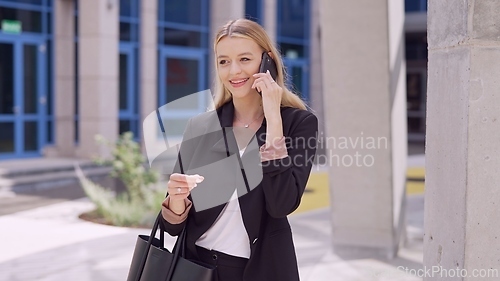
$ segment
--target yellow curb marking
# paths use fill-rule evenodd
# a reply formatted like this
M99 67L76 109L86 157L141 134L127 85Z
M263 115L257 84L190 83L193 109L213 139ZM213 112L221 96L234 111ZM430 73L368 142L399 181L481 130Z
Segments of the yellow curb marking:
M299 207L291 214L301 213L321 208L328 207L330 203L330 196L328 180L328 173L324 172L312 172L307 185ZM425 184L423 180L425 176L425 170L421 167L412 167L407 170L407 177L408 179L406 188L407 190L407 195L424 194Z
M308 211L325 207L328 207L330 202L329 194L328 181L328 174L325 172L315 172L310 175L304 194L302 197L301 203L299 206L292 214L302 213Z
M425 169L422 167L411 167L407 169L407 178L410 179L419 179L423 180L425 177Z

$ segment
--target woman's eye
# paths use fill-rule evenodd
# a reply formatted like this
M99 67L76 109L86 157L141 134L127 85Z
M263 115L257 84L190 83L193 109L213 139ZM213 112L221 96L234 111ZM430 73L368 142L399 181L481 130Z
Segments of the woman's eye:
M247 58L245 58L245 57L240 60L245 61L249 61L251 59Z
M227 63L227 60L222 60L218 63L222 65Z

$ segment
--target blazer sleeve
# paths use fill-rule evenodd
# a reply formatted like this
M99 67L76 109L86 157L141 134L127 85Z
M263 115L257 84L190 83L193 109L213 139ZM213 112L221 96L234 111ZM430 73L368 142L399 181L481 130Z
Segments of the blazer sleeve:
M180 215L176 218L175 214L168 209L169 204L169 200L168 195L162 204L162 225L164 230L172 236L176 236L180 234L186 223L186 220L192 205L190 196L185 200L186 206L186 211ZM174 165L173 173L180 173L189 166L189 162L190 162L193 156L194 150L194 144L196 141L192 135L192 119L190 119L187 124L180 147L178 155L175 166ZM181 171L181 163L183 168Z
M266 209L271 216L278 218L285 217L294 211L299 205L308 180L316 152L317 144L318 120L314 114L307 112L307 115L300 120L298 125L293 128L285 138L287 139L287 149L288 155L283 158L266 161L262 162L263 173L262 186L266 202Z

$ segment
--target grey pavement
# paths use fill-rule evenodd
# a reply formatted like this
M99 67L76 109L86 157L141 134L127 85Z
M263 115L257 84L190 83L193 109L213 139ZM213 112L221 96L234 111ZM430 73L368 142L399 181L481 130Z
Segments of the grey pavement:
M87 281L122 281L126 278L137 235L150 233L148 229L136 229L101 225L81 220L77 216L94 208L93 204L86 198L65 201L0 216L0 281L60 281L64 280ZM407 239L395 259L353 258L338 257L332 250L329 208L319 209L300 214L294 214L289 217L293 232L298 258L301 280L305 281L340 280L344 281L379 280L423 280L406 273L397 267L409 269L421 269L423 246L423 195L408 196L406 209L407 225ZM423 157L416 156L409 160L410 165L422 165ZM176 240L166 235L166 246L170 249Z
M0 217L0 224L3 230L0 236L0 281L26 281L30 280L45 281L79 280L84 281L112 281L125 280L137 235L149 233L147 229L134 229L94 224L78 219L78 214L92 209L94 205L85 198L51 205ZM327 208L290 216L302 280L422 280L403 273L397 266L416 269L422 268L422 243L421 238L410 239L406 246L400 250L398 257L392 260L378 259L344 259L337 256L332 252L330 242L329 209ZM416 197L408 199L413 208L423 208L423 201ZM167 236L166 247L171 248L176 239ZM418 224L419 220L415 219L412 227L423 227Z

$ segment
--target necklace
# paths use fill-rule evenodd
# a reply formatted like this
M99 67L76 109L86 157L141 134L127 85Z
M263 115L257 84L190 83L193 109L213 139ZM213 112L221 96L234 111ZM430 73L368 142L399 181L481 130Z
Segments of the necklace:
M240 120L236 115L235 113L235 115L236 119L241 123L243 123L245 128L249 128L249 126L259 119L265 114L263 112L260 116L255 119L250 123L247 123L247 124Z

